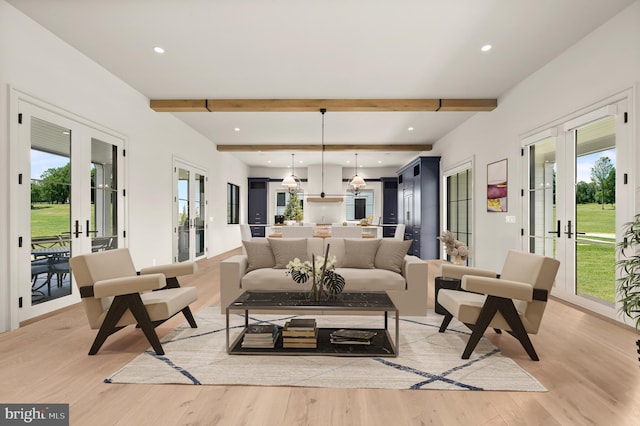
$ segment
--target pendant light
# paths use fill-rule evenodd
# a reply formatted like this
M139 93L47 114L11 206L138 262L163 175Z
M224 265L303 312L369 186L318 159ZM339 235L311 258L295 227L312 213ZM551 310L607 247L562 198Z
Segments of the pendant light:
M364 179L358 175L358 171L357 170L358 166L357 159L358 154L356 152L355 157L355 174L352 179L350 183L350 186L357 192L366 185L366 183Z
M290 193L296 193L300 192L301 188L301 183L299 177L295 176L294 169L294 153L291 154L292 158L291 175L285 177L282 182L282 186L286 187Z

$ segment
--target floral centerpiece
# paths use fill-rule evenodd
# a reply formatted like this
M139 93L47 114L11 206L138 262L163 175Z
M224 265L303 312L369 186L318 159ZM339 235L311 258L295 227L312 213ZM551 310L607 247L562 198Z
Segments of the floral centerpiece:
M466 260L468 253L468 249L467 245L463 243L456 239L451 231L447 230L438 237L437 238L444 244L445 250L447 254L455 259L454 264L461 264L463 260Z
M303 284L311 280L312 286L309 294L309 298L316 301L336 296L343 291L345 284L344 278L335 271L336 257L328 255L329 249L329 244L324 256L317 256L313 255L311 261L302 261L298 258L295 258L286 265L287 269L286 274L291 276L296 283Z

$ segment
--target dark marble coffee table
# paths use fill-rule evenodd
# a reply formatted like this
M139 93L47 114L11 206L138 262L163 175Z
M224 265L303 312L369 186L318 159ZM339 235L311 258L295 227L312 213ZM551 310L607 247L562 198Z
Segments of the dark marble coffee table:
M246 291L226 308L226 342L228 354L316 355L397 357L399 350L398 346L399 332L399 311L385 292L350 292L339 294L337 298L326 301L314 301L307 299L307 292L290 292ZM306 315L338 314L357 315L361 313L379 312L384 314L383 328L370 328L362 329L376 332L371 345L357 345L331 344L329 334L339 328L323 328L321 317L316 318L318 325L318 341L317 348L283 348L281 334L274 348L242 348L241 344L246 328L249 324L249 311L267 311L275 313L300 313ZM244 328L230 345L230 311L244 310ZM395 332L392 337L388 327L388 315L390 311L395 318Z

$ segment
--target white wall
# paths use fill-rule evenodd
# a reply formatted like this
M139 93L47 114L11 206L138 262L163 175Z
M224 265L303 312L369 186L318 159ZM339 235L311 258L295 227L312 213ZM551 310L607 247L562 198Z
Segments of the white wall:
M128 210L127 241L137 267L150 265L155 258L158 263L170 263L172 259L172 163L174 155L206 170L209 177L209 204L208 255L213 256L241 245L238 226L226 225L226 182L234 182L242 187L241 197L246 200L247 167L230 154L216 152L214 144L170 114L153 112L149 107L149 100L138 92L27 17L3 0L0 0L0 130L0 188L3 198L0 209L0 243L2 247L0 259L0 331L6 329L9 280L8 252L14 246L8 241L9 217L7 207L9 203L9 145L15 141L9 141L9 85L30 95L123 134L127 139L127 173L126 182Z
M442 155L441 169L445 170L469 158L469 153L475 153L474 205L476 265L500 270L507 248L521 248L522 208L520 193L522 186L520 148L521 136L548 123L552 122L637 85L640 78L640 1L638 1L523 81L498 100L498 109L487 113L478 113L435 144L432 155ZM486 164L508 157L509 163L509 213L486 213ZM637 91L630 119L632 128L636 130L640 118ZM516 216L517 224L505 224L505 215ZM633 134L633 145L638 146L638 131ZM636 153L634 170L638 170L640 162ZM640 185L636 174L636 189Z

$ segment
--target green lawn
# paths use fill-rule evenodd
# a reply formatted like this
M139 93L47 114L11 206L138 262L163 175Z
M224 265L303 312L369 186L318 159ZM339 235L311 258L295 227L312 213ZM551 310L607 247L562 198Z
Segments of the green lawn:
M610 238L598 236L578 236L576 275L578 293L613 303L615 299L615 238ZM577 232L615 234L615 210L609 205L605 205L604 211L600 204L583 204L577 206L576 216L577 226Z
M611 205L605 204L605 209L603 210L601 204L578 204L576 211L576 218L579 232L615 233L615 209Z
M54 236L70 231L70 204L61 204L33 203L31 210L31 237Z

